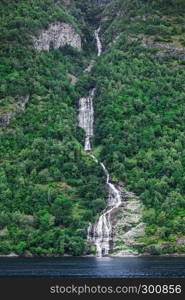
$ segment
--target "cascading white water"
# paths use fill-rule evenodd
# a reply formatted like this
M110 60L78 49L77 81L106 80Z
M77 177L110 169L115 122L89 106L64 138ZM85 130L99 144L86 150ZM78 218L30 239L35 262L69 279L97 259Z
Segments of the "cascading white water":
M93 88L90 92L87 98L84 97L79 100L79 116L78 114L79 120L79 127L83 128L85 132L85 143L84 150L88 152L91 151L91 146L90 139L93 135L93 123L94 119L93 100L95 92L95 88ZM95 35L97 46L98 51L97 56L100 56L102 51L102 47L101 42L99 36L100 27L96 30L95 31ZM90 64L86 69L85 72L90 72L92 65L92 60ZM93 61L94 63L95 61L95 60Z
M111 235L112 234L111 215L112 211L120 206L122 202L121 192L111 183L110 182L110 176L108 171L104 165L103 163L100 163L103 169L107 179L106 178L106 183L108 187L108 191L109 191L107 207L106 208L102 214L95 223L90 225L88 228L88 235L87 237L89 244L94 244L96 247L96 254L98 257L102 257L102 255L106 255L109 253L110 247L110 243L112 238ZM96 161L94 162L98 163L97 159L92 155L90 156Z
M97 50L98 50L97 56L100 56L102 52L102 47L101 42L99 37L99 33L101 28L100 27L96 30L95 31L94 33L95 37L97 46ZM96 59L92 58L94 59L91 59L90 63L84 71L84 73L86 72L90 72L93 66L96 61Z
M102 45L99 37L99 33L101 28L100 27L96 30L95 31L95 35L97 46L98 51L97 56L100 56L102 52Z
M90 139L93 135L93 124L94 118L93 101L95 90L95 88L91 90L88 96L88 97L81 98L79 101L79 116L78 114L79 120L79 127L83 128L85 132L85 143L84 150L87 151L91 151L91 148Z
M121 205L122 200L121 196L121 192L110 182L110 176L108 171L103 163L100 164L106 176L106 183L108 187L109 194L106 208L95 223L89 226L87 232L87 238L88 242L92 245L92 244L96 246L96 256L100 257L109 253L112 230L111 219L111 215L112 211ZM83 128L85 132L85 141L84 150L88 152L91 151L90 139L93 135L93 123L94 119L93 100L95 93L95 88L90 91L89 96L85 98L81 98L79 101L79 127ZM102 52L102 47L101 42L99 36L100 26L95 32L96 42L98 51L97 56L100 56ZM99 163L94 155L90 154L93 160L97 163ZM90 72L92 65L92 61L89 67L85 71Z

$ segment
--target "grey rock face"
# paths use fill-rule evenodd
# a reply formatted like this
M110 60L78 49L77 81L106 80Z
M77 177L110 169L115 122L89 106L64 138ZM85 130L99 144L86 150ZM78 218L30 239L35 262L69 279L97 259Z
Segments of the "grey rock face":
M122 189L122 196L123 198L121 207L116 211L116 210L112 213L111 217L112 225L112 248L113 256L117 256L138 255L138 248L143 246L139 239L144 235L145 226L141 219L142 215L142 206L140 201L134 194Z
M88 242L89 246L96 245L96 255L99 256L105 255L118 256L131 256L138 255L138 249L144 247L140 240L144 234L145 226L141 219L142 215L142 206L140 201L135 194L127 191L122 187L113 185L109 180L110 178L108 172L105 167L105 172L107 172L107 183L109 191L108 204L106 208L95 223L90 225L88 229Z
M11 111L5 114L1 115L0 116L0 128L3 128L8 126L12 118L22 111L26 110L25 109L26 104L29 100L29 95L27 95L27 96L19 98L18 103L18 105Z
M177 238L176 241L176 245L179 246L185 245L185 237L180 237L182 238Z
M46 50L50 51L50 47L57 48L67 45L69 45L80 50L81 50L81 38L80 36L74 29L70 24L62 22L54 22L56 23L51 23L47 29L44 29L39 32L38 36L33 36L33 39L35 44L35 48L39 51Z
M84 71L85 74L85 72L89 73L91 70L93 66L96 61L97 60L93 59L90 61L90 63Z
M72 85L75 85L77 81L77 77L72 74L69 73L67 74L70 81Z
M132 36L128 35L127 38L130 41L140 41L142 46L146 48L154 48L159 51L155 53L157 54L155 55L162 56L171 56L178 59L185 59L185 48L178 48L170 44L162 42L155 42L153 37L146 37L145 35L141 34L137 36Z
M173 46L166 43L148 43L144 42L143 45L144 47L148 47L155 48L165 51L164 52L162 55L159 51L158 54L160 56L171 56L178 59L185 59L185 48L178 48Z

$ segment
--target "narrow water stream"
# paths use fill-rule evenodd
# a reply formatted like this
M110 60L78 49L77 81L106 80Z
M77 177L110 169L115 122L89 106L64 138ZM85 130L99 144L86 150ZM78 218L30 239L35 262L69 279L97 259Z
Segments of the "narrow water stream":
M79 101L79 127L83 128L85 132L85 141L84 150L87 151L91 151L91 146L90 139L93 135L93 125L94 117L93 100L95 92L95 88L90 91L88 96L86 97L81 98Z
M110 246L112 238L112 232L111 215L112 211L120 206L122 202L121 192L116 188L114 184L110 182L110 175L104 164L101 161L100 164L106 176L106 184L108 188L109 193L107 202L107 206L95 223L90 225L88 228L87 240L89 245L96 245L96 255L101 258L104 255L108 255L110 250ZM93 101L95 94L96 90L94 87L89 93L87 97L84 97L79 100L79 127L83 128L85 132L85 138L84 149L87 153L91 151L91 145L90 138L94 136L93 128L94 116ZM94 33L96 41L97 47L97 56L100 56L102 52L102 46L101 41L99 36L100 26ZM91 158L97 163L99 163L97 159L94 155L90 154ZM91 70L91 68L87 69L85 70Z

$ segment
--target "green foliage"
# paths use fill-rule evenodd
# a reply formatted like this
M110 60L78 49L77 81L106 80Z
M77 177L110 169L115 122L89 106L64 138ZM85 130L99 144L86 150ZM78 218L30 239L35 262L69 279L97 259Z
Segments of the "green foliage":
M185 158L184 117L185 75L184 62L168 56L156 55L156 49L144 48L139 41L131 38L139 35L159 41L165 41L182 47L184 40L184 1L162 0L155 1L139 0L130 1L124 0L113 1L104 12L86 1L75 1L68 14L63 1L46 0L6 1L2 0L0 6L3 12L1 23L0 109L0 114L8 113L17 107L20 97L31 95L24 113L11 120L10 126L0 131L0 254L8 254L14 252L20 255L31 253L38 255L62 255L66 253L73 255L82 255L86 244L86 229L89 223L94 221L105 206L106 193L105 186L105 176L101 167L97 164L84 152L82 147L84 132L76 126L78 121L76 113L78 99L96 85L97 90L95 102L95 136L93 143L95 154L108 168L114 181L122 181L126 188L136 193L145 205L143 220L146 224L146 230L143 249L153 254L179 252L184 252L184 246L176 247L174 241L177 236L185 236L184 221L185 216L184 205L185 178L184 169ZM84 51L80 52L68 46L59 49L37 52L33 46L32 35L56 20L71 22L82 35ZM100 12L109 18L102 27L105 46L121 33L124 32L116 43L109 47L97 61L92 70L92 74L83 74L83 70L87 64L87 59L95 55L94 37L90 33L95 29L100 18ZM68 76L69 72L79 78L76 87L72 86ZM95 254L93 246L88 253Z
M26 253L32 253L37 255L56 254L62 255L66 253L77 255L83 254L86 235L86 229L89 223L94 220L105 204L104 200L106 193L102 187L104 182L104 174L100 167L83 152L82 146L79 142L84 136L84 132L77 128L76 104L81 95L70 83L68 73L79 75L85 66L85 54L67 46L59 49L37 52L33 47L32 35L37 33L41 29L47 27L49 23L56 21L72 22L74 27L79 30L78 25L84 30L85 25L82 18L77 26L75 18L79 19L80 10L76 10L75 16L69 15L64 8L63 1L46 0L46 1L35 0L27 1L1 1L0 7L3 11L1 26L1 65L0 69L1 81L0 93L1 99L0 114L10 112L16 107L20 97L30 95L29 102L24 113L11 120L9 128L0 130L0 229L0 254L6 254L13 252L22 255ZM91 49L87 47L87 52Z
M166 8L167 2L153 0L150 11L147 0L144 5L138 0L138 7L134 8L126 7L128 13L127 17L119 16L111 23L114 24L113 35L123 27L124 32L116 43L107 49L94 68L92 78L96 79L98 92L95 104L96 117L95 122L95 147L100 147L99 157L109 168L112 177L123 182L126 188L134 192L139 196L146 208L143 219L146 224L146 237L145 244L149 245L148 251L154 254L159 254L160 250L154 246L160 241L168 241L171 234L175 236L184 234L184 186L184 133L185 129L184 122L184 101L185 89L184 80L185 72L181 62L169 56L163 57L156 55L156 50L152 51L142 46L139 41L131 40L127 37L131 31L131 27L149 36L156 35L173 37L177 33L167 30L167 17L163 19L163 11L154 17L153 14L157 7ZM176 8L174 13L169 9L169 18L173 21L171 27L175 26L175 19L177 11L181 7L173 3ZM176 250L172 245L161 253L171 253ZM110 38L111 25L109 24L104 35ZM182 23L178 23L178 32L181 32ZM129 18L132 13L132 22L129 22ZM181 15L185 12L182 10Z

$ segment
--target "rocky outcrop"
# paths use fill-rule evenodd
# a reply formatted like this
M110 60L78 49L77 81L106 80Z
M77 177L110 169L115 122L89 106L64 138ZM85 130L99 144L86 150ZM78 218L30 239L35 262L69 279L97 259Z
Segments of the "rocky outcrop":
M19 98L18 101L18 103L14 109L7 113L4 113L0 115L0 128L3 128L8 126L12 118L22 111L24 111L27 103L29 100L29 95L27 95L27 96Z
M142 215L142 207L141 203L137 197L132 193L127 192L126 190L122 189L122 195L123 199L121 207L116 210L114 210L111 216L112 224L112 237L113 235L112 244L112 256L121 256L138 255L138 249L144 247L140 240L144 234L145 226L141 219Z
M178 48L172 45L165 43L160 42L156 42L150 43L144 42L141 44L145 47L154 48L159 49L163 51L163 53L159 52L156 53L160 56L171 56L178 59L185 59L185 48Z
M8 233L8 232L7 228L3 228L5 229L0 230L0 237L6 236Z
M92 69L92 68L94 65L96 61L95 59L91 59L90 63L89 64L85 70L84 69L84 74L85 72L89 73Z
M181 238L177 238L176 241L176 246L185 246L185 237L179 237Z
M181 47L182 48L175 47L175 46L168 43L160 42L155 42L154 38L152 36L150 37L146 37L145 35L141 34L137 36L132 36L128 35L127 38L130 41L139 41L143 47L148 48L152 48L156 49L156 55L161 56L171 56L177 59L185 59L185 48Z
M121 35L121 33L118 33L110 43L108 43L107 47L109 47L113 45L113 44L117 42Z
M45 29L41 30L38 34L38 36L33 36L34 43L35 47L38 51L46 50L48 51L53 48L57 48L62 47L66 45L69 45L80 50L81 50L81 39L80 35L76 32L72 25L67 23L61 22L54 22L56 23L51 23L47 29Z
M15 254L17 253L11 252L10 254L6 255L0 255L0 257L18 257L20 255Z
M72 74L69 73L67 74L70 81L72 85L75 85L77 81L77 77Z

